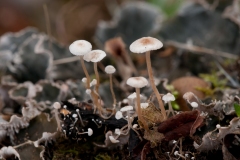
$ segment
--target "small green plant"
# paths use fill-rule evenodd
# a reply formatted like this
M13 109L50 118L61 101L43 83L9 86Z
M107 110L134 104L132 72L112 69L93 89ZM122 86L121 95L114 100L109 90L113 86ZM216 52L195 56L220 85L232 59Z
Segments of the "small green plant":
M240 105L236 103L234 103L234 107L236 115L239 117L240 117Z

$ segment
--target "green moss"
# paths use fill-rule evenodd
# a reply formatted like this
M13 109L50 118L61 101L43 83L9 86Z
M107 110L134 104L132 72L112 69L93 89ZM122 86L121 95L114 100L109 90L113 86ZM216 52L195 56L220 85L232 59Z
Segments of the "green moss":
M100 153L93 159L98 160L111 160L112 158L106 153Z

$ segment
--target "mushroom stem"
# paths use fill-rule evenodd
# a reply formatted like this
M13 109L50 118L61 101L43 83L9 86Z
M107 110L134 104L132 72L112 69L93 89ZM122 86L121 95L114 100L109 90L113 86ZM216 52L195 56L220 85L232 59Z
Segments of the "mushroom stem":
M115 94L113 89L113 85L112 74L109 74L110 80L110 88L113 100L113 105L114 109L116 105L116 99Z
M97 67L97 63L95 61L94 63L94 71L96 76L97 84L95 85L95 89L97 93L98 93L98 92L100 81L99 75Z
M61 130L61 123L60 125L61 122L58 116L58 110L56 109L54 109L54 113L56 121L57 121L57 125L58 127L57 128L60 133Z
M84 61L83 56L80 56L80 60L82 68L84 72L87 79L87 89L90 89L90 77L87 71Z
M136 88L136 103L137 107L136 107L138 118L141 122L143 124L143 128L146 130L148 130L147 124L146 123L142 116L142 112L140 104L140 88Z
M164 107L164 105L161 99L160 92L159 94L158 90L155 85L152 71L151 62L150 55L150 51L146 52L146 60L148 72L149 76L150 84L157 98L159 105L160 108L163 116L164 120L167 118L166 111Z
M171 104L171 101L169 101L168 104L169 108L168 111L168 115L167 116L171 115L170 114L171 112L173 117L175 114Z

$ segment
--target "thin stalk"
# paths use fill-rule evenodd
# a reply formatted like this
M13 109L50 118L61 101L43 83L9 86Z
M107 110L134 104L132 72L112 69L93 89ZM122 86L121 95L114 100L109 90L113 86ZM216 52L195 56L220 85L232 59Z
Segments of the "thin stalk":
M171 112L174 117L175 114L171 104L171 101L169 101L168 104L169 108L168 111L168 115L167 116L171 115L170 114Z
M147 124L146 123L143 117L142 116L142 112L140 104L140 88L136 88L136 104L137 106L136 107L138 118L142 123L143 124L143 128L146 130L148 130Z
M116 104L116 99L115 94L113 89L113 85L112 74L109 75L110 79L110 88L113 100L113 105L115 108Z
M87 79L87 89L90 89L90 77L87 71L84 61L83 56L80 56L80 60L82 68L84 72Z
M166 111L164 107L164 105L161 98L160 93L159 94L158 90L155 85L152 71L151 62L150 55L150 51L146 52L146 60L148 72L149 76L150 84L155 94L159 104L159 106L161 110L163 117L164 120L168 119L167 118Z
M100 81L98 70L97 67L97 62L94 62L94 71L96 76L97 84L95 85L95 89L98 94L99 92L98 93Z

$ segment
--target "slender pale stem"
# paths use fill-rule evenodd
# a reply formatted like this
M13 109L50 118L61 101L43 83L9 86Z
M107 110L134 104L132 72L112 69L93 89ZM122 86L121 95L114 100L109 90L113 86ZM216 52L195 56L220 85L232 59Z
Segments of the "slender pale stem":
M175 114L171 104L171 101L169 101L168 104L169 107L168 112L168 116L169 116L171 112L174 117Z
M136 88L136 104L137 106L136 107L138 118L142 123L143 124L143 128L146 130L148 130L147 124L146 123L142 116L142 112L140 104L140 88Z
M113 89L113 85L112 74L109 75L110 79L110 88L113 100L113 105L115 108L116 104L116 99L115 94Z
M97 62L94 62L94 71L96 76L97 84L95 85L95 89L98 94L100 92L98 92L100 81L99 75L97 67Z
M166 111L164 107L164 105L161 99L160 92L159 94L157 87L156 89L156 85L155 85L152 71L151 62L150 55L150 51L146 52L146 60L148 72L149 76L150 84L155 94L159 104L159 106L161 110L164 120L167 118Z
M83 56L80 56L80 60L82 68L84 72L87 79L87 89L90 89L90 77L87 71L83 58Z

